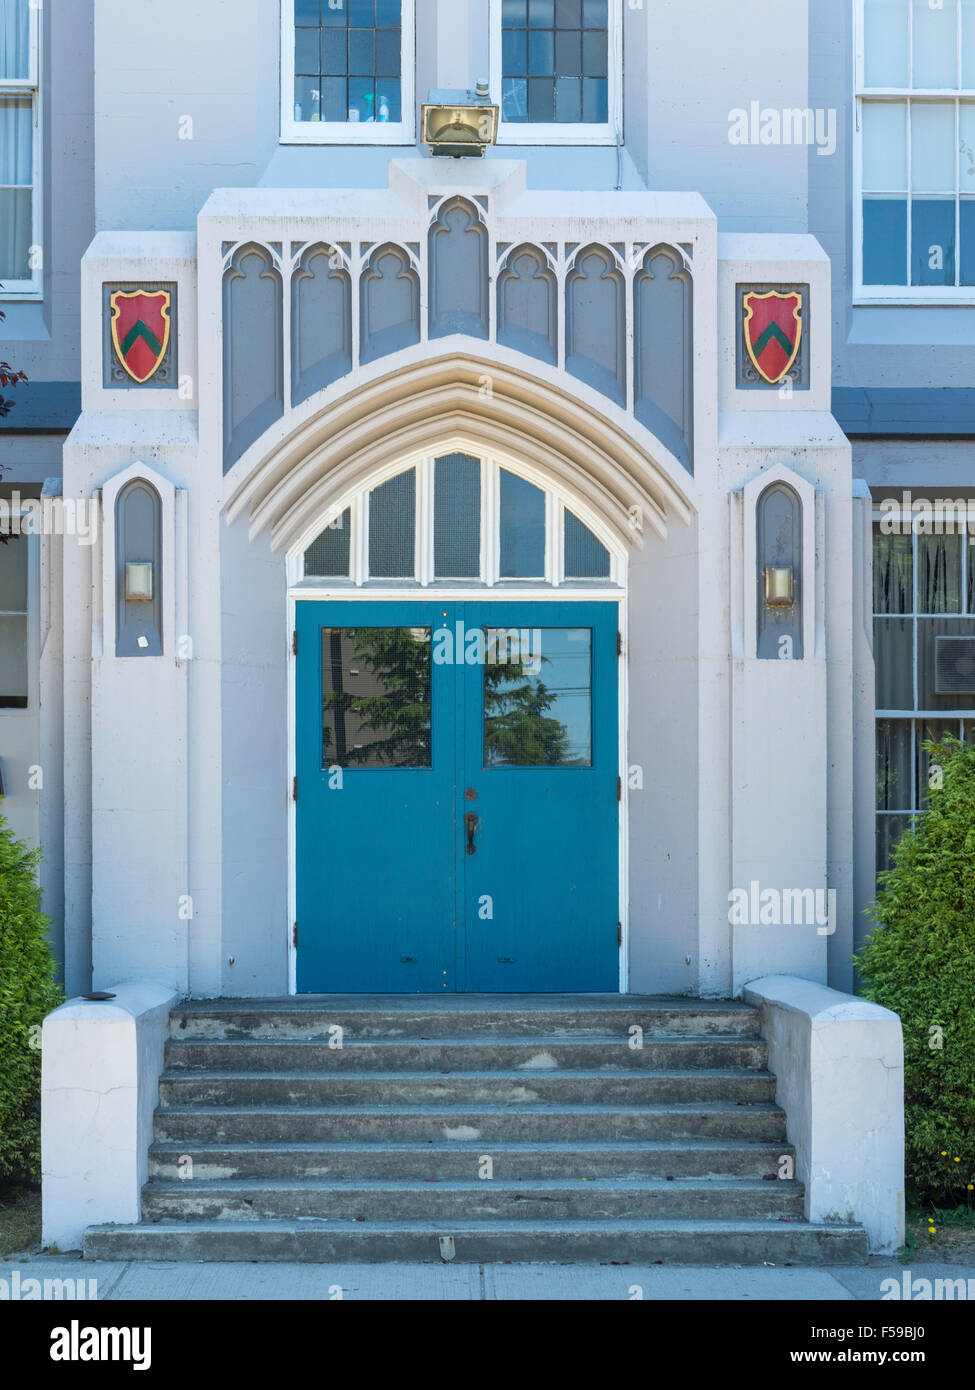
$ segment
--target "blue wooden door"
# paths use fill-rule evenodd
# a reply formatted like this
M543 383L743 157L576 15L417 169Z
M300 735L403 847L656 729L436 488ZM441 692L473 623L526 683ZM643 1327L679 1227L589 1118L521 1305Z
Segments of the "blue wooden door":
M406 600L377 603L300 601L297 605L296 724L298 987L299 992L538 992L615 990L618 986L618 739L617 608L605 603L440 603Z

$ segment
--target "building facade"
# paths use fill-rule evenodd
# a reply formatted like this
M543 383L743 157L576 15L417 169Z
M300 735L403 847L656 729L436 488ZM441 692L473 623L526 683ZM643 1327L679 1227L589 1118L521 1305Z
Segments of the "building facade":
M969 730L975 711L965 640L975 635L975 577L963 528L925 526L924 517L974 498L975 6L967 0L795 4L573 0L173 0L167 5L0 0L0 275L5 357L30 375L0 427L0 496L17 537L0 550L0 753L7 820L45 848L44 889L70 993L145 978L192 997L333 992L623 992L731 997L756 978L784 973L849 991L879 862L925 800L925 729ZM435 155L421 138L420 106L441 91L479 115L498 107L496 142L460 158Z

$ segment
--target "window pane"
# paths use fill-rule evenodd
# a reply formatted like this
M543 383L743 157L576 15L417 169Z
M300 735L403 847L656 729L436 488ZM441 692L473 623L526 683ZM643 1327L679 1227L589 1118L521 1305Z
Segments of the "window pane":
M961 577L962 535L918 535L918 613L961 613Z
M435 460L434 533L434 569L436 578L478 578L480 574L480 519L481 511L480 460L463 454L452 454Z
M915 199L912 203L912 284L953 286L955 282L955 251L956 205L954 199L927 200Z
M868 87L907 87L909 76L908 51L908 0L865 0L865 82Z
M554 34L548 31L538 31L528 33L528 73L533 76L552 76L555 70L554 65Z
M567 31L557 33L555 37L555 74L560 77L579 77L582 73L582 35L580 31Z
M369 572L371 578L413 578L415 573L416 471L411 469L388 480L369 494Z
M515 122L526 122L528 117L527 112L527 80L522 77L505 77L502 84L502 113L505 120Z
M906 815L877 815L877 856L876 865L878 873L885 871L890 867L893 848L910 825L912 817Z
M588 528L566 509L564 516L565 521L564 534L565 564L564 571L566 579L608 578L610 574L610 556L608 551Z
M0 0L0 78L24 79L30 77L29 54L29 16L30 10L28 0Z
M582 113L581 102L581 80L577 78L569 78L559 77L556 82L556 95L555 118L557 122L580 122Z
M504 30L502 37L502 57L503 73L505 77L512 76L524 76L527 72L527 33L523 30Z
M27 618L0 614L0 709L28 708Z
M556 0L555 23L558 28L580 28L582 21L582 0Z
M545 548L545 495L542 490L507 470L500 471L500 577L505 578L544 578Z
M940 8L933 7L929 0L913 0L913 87L918 88L957 87L957 12L955 0L942 0Z
M529 120L534 123L552 123L555 119L555 80L539 78L530 78L528 84L529 100L528 104Z
M587 767L592 765L592 675L591 630L583 628L505 629L485 628L484 707L484 767Z
M971 693L948 694L936 692L936 638L942 636L975 637L975 621L955 618L919 618L918 623L918 708L932 710L947 710L970 709L975 705L975 696Z
M608 35L604 32L584 33L582 42L583 64L583 72L586 77L606 77L608 72Z
M907 198L865 198L863 205L863 281L865 285L905 285L907 281Z
M528 0L529 25L533 27L550 28L554 25L554 0Z
M351 523L351 510L347 509L333 522L328 525L305 552L304 563L304 577L349 577L350 569Z
M608 81L603 78L583 78L583 121L587 123L606 123L608 119Z
M911 533L885 534L877 525L874 530L873 564L874 584L874 612L880 614L902 614L913 612L913 547Z
M968 89L975 88L975 0L961 0L962 16L962 87Z
M320 37L321 31L317 28L300 28L296 30L295 45L295 69L296 75L304 75L317 76L320 72Z
M318 77L304 76L295 78L295 94L294 117L295 121L317 121L321 119L321 82ZM341 85L342 91L342 103L344 106L344 95L345 83L343 78Z
M7 282L31 279L30 256L30 247L32 243L32 193L30 189L0 189L0 282Z
M909 810L913 809L912 794L912 781L913 777L911 743L912 722L908 720L878 720L876 732L876 757L877 791L876 805L878 810Z
M907 107L905 102L874 102L863 104L863 187L865 191L892 192L907 191Z
M876 673L876 705L877 709L910 710L914 709L913 676L913 619L896 617L874 619L874 653Z
M323 628L322 671L323 767L380 768L431 767L431 633L429 628L391 628Z
M912 165L912 181L914 190L922 192L953 192L955 188L955 108L954 104L914 102L911 109Z
M586 28L608 28L608 5L607 0L583 0L583 23Z
M25 613L28 606L28 571L27 566L28 544L25 535L12 535L5 541L0 540L0 612L19 614Z
M959 721L955 720L935 720L917 721L916 728L917 796L916 804L919 809L926 809L928 802L928 793L930 788L931 756L923 747L924 742L942 742L947 735L960 738Z

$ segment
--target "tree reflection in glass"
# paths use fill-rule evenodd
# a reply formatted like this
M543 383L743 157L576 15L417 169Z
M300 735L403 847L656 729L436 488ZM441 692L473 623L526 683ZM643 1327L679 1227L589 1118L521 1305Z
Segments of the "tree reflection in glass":
M324 628L322 634L323 766L424 768L431 766L431 632L425 627L394 628Z

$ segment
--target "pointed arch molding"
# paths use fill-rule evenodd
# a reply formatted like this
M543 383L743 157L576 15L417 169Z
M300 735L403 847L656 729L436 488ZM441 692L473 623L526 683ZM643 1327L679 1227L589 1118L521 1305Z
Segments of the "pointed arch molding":
M568 504L574 502L627 548L641 546L647 533L665 539L670 516L689 524L695 507L686 489L686 474L665 449L639 443L629 420L624 427L546 381L511 366L453 352L437 360L426 359L378 377L334 399L325 391L325 402L285 436L273 429L229 475L224 511L230 524L249 510L251 540L270 527L272 549L289 549L305 536L317 520L392 461L450 446L522 461L557 483ZM673 480L681 474L684 488Z

